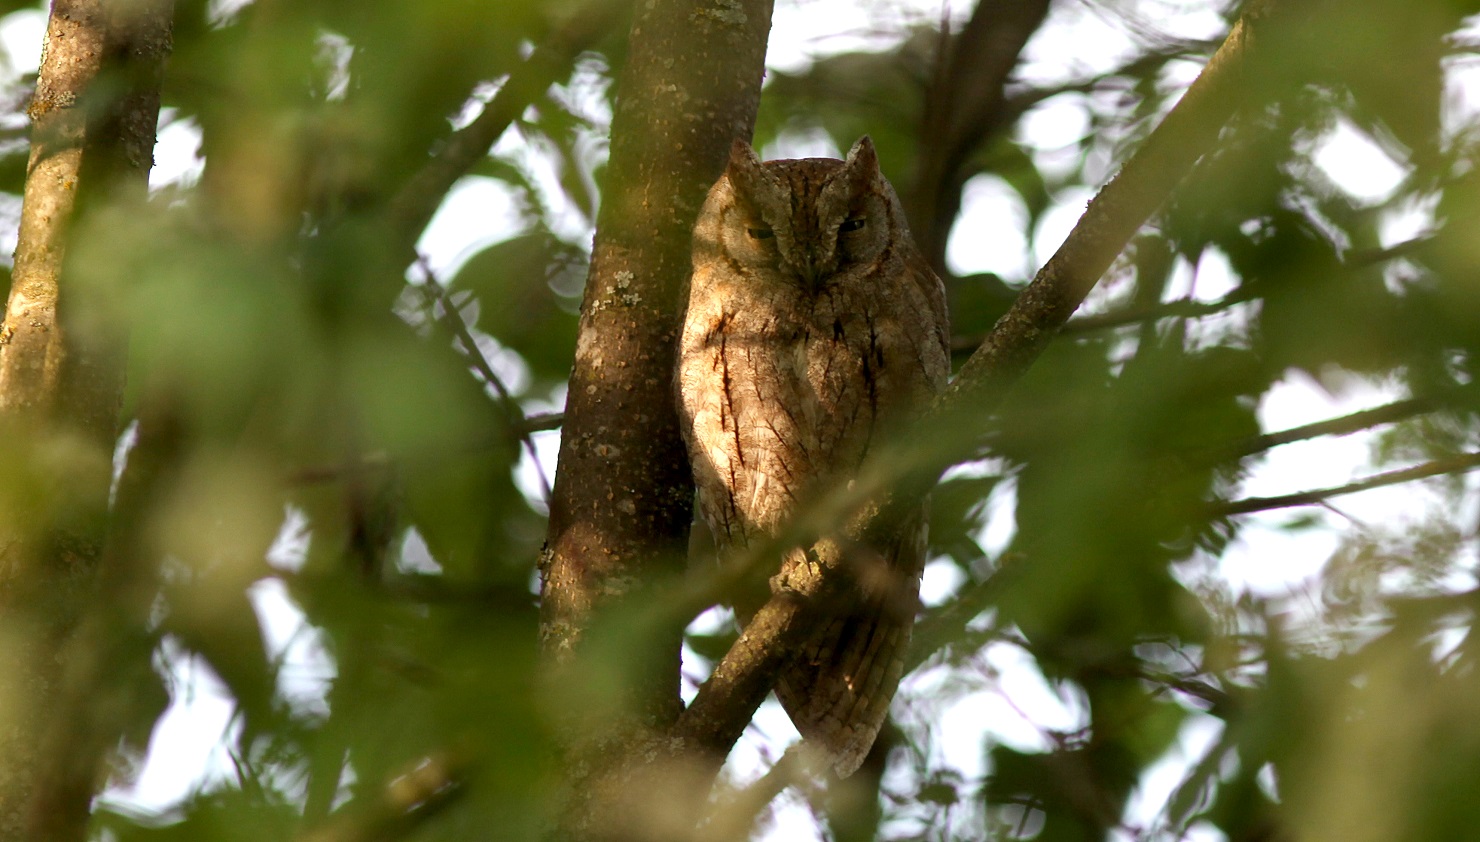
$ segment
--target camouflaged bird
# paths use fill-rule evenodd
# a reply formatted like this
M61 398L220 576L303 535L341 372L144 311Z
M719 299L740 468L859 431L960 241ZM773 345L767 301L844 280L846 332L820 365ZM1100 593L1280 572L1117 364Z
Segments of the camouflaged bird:
M881 174L872 142L866 136L842 159L760 160L748 144L736 140L726 171L710 191L696 222L688 306L682 334L677 385L683 429L695 475L700 510L724 558L738 555L752 539L775 536L807 499L851 478L880 437L926 406L945 386L949 372L949 337L943 285L916 250L895 192ZM926 551L926 508L921 501L890 527L847 540L848 597L814 606L816 628L782 674L774 690L803 738L826 752L839 775L856 771L876 738L902 674ZM793 548L780 559L782 571L807 561L803 548ZM736 605L744 622L760 606Z

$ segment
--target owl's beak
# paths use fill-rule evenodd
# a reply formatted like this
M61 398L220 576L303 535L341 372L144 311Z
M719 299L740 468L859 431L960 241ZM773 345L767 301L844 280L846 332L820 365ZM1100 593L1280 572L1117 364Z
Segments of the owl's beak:
M802 262L799 270L799 274L807 289L811 292L818 292L824 280L831 272L831 256L818 254L808 254Z

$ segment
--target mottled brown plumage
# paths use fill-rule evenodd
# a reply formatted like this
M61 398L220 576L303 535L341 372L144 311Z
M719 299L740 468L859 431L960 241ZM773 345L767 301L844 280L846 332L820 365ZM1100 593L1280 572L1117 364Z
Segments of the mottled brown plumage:
M927 404L945 385L949 370L947 322L942 284L915 250L896 194L880 173L872 142L865 136L844 160L810 159L761 162L747 143L736 141L726 172L711 190L695 225L694 266L682 339L678 380L680 409L703 515L724 557L744 547L753 537L775 534L808 498L850 478L876 441ZM840 775L854 772L874 742L900 678L925 554L926 523L923 503L882 535L843 536L855 585L852 598L815 607L817 628L777 683L776 693L803 737L826 751ZM787 553L782 565L806 563L798 548ZM757 606L738 605L743 619Z

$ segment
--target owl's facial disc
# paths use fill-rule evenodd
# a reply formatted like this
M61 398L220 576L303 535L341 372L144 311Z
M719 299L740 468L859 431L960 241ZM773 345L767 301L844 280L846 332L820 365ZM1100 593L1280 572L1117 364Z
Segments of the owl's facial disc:
M789 279L813 294L851 267L872 262L882 251L892 235L893 217L883 196L888 195L871 141L865 136L851 149L845 161L809 159L763 164L750 145L738 140L732 148L725 176L732 199L726 210L727 219L720 235L727 243L727 254L738 263L766 269L766 278Z

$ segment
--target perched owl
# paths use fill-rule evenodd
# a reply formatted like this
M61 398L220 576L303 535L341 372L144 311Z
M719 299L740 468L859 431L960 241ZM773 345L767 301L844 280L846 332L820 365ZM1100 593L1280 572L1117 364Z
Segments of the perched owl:
M871 139L863 137L845 159L760 160L748 144L736 140L725 174L714 184L696 221L688 307L682 334L677 385L683 430L695 475L700 508L723 558L742 549L752 537L774 536L805 501L852 477L874 444L926 405L946 384L949 367L944 288L911 241L899 199L881 174ZM826 751L840 776L856 771L877 736L900 679L927 545L923 501L898 522L864 536L848 536L846 568L853 573L852 598L816 607L816 631L784 672L774 691L804 738ZM779 561L783 565L806 563L799 547ZM759 605L736 605L745 621Z

